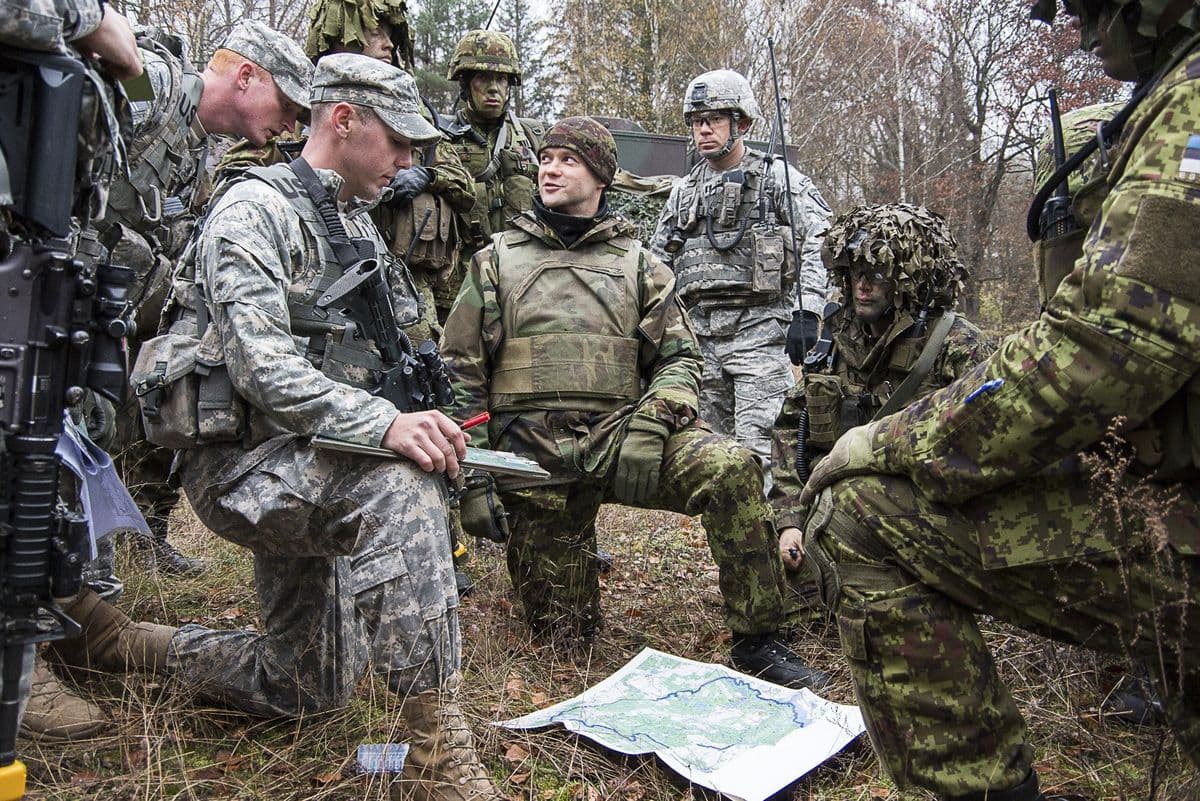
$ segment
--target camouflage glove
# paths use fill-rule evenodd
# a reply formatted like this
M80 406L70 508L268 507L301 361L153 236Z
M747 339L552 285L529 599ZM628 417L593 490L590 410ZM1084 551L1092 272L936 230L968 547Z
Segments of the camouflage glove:
M812 312L803 310L795 310L788 330L785 350L792 364L797 365L801 364L807 350L812 348L816 343L819 336L820 322L818 315Z
M388 204L392 207L402 207L409 204L418 195L426 191L433 181L435 175L431 169L420 165L415 165L407 169L399 170L388 186L392 193Z
M829 454L815 466L800 495L799 502L802 506L810 506L821 490L843 479L862 475L891 472L885 466L884 444L875 444L876 434L882 421L875 421L870 424L853 428L837 440Z
M464 532L475 537L480 537L502 544L507 542L510 532L507 515L497 493L494 478L489 474L480 472L467 477L465 481L465 488L460 497L459 504L461 523Z
M619 452L613 483L613 490L617 499L628 504L642 504L657 492L661 464L666 440L669 434L667 427L656 419L635 413L629 424Z

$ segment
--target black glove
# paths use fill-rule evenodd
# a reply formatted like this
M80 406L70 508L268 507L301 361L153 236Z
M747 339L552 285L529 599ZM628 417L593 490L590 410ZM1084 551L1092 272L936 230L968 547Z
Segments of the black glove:
M807 351L815 345L819 336L820 322L818 315L812 312L803 310L795 310L788 330L785 349L790 361L794 365L800 365Z
M465 488L460 496L459 507L462 529L468 534L500 543L506 543L510 533L506 513L496 490L494 479L487 473L478 473L466 479Z
M434 175L432 170L422 165L415 165L407 169L400 170L392 180L388 188L393 192L388 202L390 206L399 207L409 204L418 195L426 191L433 181Z

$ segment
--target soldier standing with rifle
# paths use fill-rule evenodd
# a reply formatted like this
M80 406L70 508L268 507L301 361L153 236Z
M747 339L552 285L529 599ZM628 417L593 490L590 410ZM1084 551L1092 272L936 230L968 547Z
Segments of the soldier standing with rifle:
M249 170L215 198L195 252L176 277L167 313L171 327L144 347L132 378L151 440L181 448L181 482L201 521L219 535L252 550L264 632L136 624L91 593L70 607L84 627L84 641L65 644L62 654L86 654L92 666L107 670L136 669L174 673L201 694L255 714L287 717L344 705L369 664L401 698L411 738L403 781L394 787L434 801L497 800L456 700L461 652L452 564L447 547L445 477L455 477L466 446L460 427L439 412L404 408L405 393L379 387L378 376L396 375L394 362L403 361L389 343L382 351L359 333L371 320L404 324L416 318L416 297L404 269L391 258L367 212L398 171L411 165L412 146L434 142L438 132L420 117L414 80L398 68L358 54L333 54L318 63L312 89L312 132L299 158L290 164ZM318 434L361 445L382 446L412 461L393 461L314 448L308 438ZM391 292L339 298L349 282L374 282L383 271ZM384 387L408 386L398 378Z
M24 792L25 769L14 753L17 733L47 742L94 736L109 725L102 711L68 691L36 653L36 644L77 630L57 607L78 592L88 547L88 525L74 498L65 498L72 512L59 505L60 472L56 449L64 425L63 410L79 402L87 387L115 401L122 396L124 367L117 339L128 323L123 317L130 279L129 270L106 264L83 269L71 259L78 231L100 210L114 172L124 169L118 125L129 120L123 96L110 79L133 79L143 72L132 32L126 20L111 8L85 0L0 0L0 72L4 89L0 93L0 275L7 289L0 304L0 391L0 442L3 446L0 501L0 799L18 799Z
M826 274L819 253L830 210L811 181L784 160L771 158L747 147L743 138L762 115L746 77L724 68L697 76L690 84L681 107L701 160L675 185L659 220L651 248L675 272L678 292L693 323L705 359L700 396L702 418L718 432L734 437L768 464L773 423L794 380L789 361L798 365L807 346L815 343L826 292Z
M1200 376L1200 245L1195 234L1200 223L1200 3L1162 0L1081 0L1063 5L1080 30L1082 49L1095 51L1109 77L1136 83L1133 98L1103 130L1115 145L1078 261L1050 296L1040 319L1006 339L993 356L944 389L843 436L812 474L800 500L814 504L806 525L805 550L837 625L871 739L879 758L898 785L916 785L947 800L1038 801L1053 797L1041 791L1026 725L978 628L979 613L1074 643L1146 660L1183 754L1200 766L1200 463L1200 425L1193 413ZM1036 194L1027 225L1035 239L1046 200L1096 149L1086 146L1062 165ZM1042 0L1032 4L1035 17L1050 22L1058 4Z

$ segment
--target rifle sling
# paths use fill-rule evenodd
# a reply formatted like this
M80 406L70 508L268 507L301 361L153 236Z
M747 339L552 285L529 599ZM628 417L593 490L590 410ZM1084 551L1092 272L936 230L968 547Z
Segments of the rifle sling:
M947 311L941 316L933 329L912 370L888 399L871 420L877 420L891 414L907 405L924 379L928 375L957 316L954 312Z
M321 182L312 167L301 157L297 157L288 165L314 203L327 230L329 243L337 259L345 270L349 270L363 258L357 246L350 239L340 219L335 202Z

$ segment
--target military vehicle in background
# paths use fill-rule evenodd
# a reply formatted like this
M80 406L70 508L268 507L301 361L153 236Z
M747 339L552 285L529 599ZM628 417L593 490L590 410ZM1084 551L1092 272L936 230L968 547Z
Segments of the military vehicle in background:
M595 116L612 134L617 144L619 169L609 196L610 208L629 218L637 226L639 238L648 244L675 179L689 172L697 158L690 136L650 133L638 122L622 118ZM747 140L749 146L764 152L768 149L768 142ZM796 166L796 151L789 146L789 161Z

